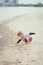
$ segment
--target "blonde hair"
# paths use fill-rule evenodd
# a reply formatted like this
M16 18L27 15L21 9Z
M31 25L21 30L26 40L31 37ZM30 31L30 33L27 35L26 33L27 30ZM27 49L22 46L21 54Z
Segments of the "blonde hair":
M17 36L22 36L23 34L20 30L17 34Z

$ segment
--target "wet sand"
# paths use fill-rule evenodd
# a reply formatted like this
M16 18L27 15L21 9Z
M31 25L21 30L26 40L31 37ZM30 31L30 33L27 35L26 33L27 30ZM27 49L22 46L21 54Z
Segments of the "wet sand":
M24 15L14 18L13 19L4 21L1 25L0 23L0 65L43 65L43 14L39 14L41 13L37 14L30 14ZM26 45L22 40L18 45L16 43L18 39L17 35L16 35L19 30L23 31L23 33L26 33L31 32L31 31L36 33L35 37L34 35L33 37L33 41L29 44Z

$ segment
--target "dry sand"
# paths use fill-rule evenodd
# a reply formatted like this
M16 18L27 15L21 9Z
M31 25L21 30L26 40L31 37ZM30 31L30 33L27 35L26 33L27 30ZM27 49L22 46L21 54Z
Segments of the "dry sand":
M10 20L7 20L1 24L0 25L0 65L43 65L43 14L38 13L34 14L32 13L30 14L24 15L17 17L14 18ZM37 35L33 36L33 40L30 44L26 45L23 41L21 42L19 42L21 43L17 45L16 43L18 39L17 36L18 35L16 35L19 30L21 30L24 34L27 33L31 32L35 32L36 34Z

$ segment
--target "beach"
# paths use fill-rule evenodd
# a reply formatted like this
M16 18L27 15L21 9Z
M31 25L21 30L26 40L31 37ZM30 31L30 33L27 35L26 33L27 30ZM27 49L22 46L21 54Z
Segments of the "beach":
M23 15L16 16L10 19L4 20L2 21L5 21L0 24L0 65L43 65L43 13L27 13L29 14L25 13L27 14L21 14ZM18 39L17 35L18 31L22 31L24 34L28 34L30 32L35 32L36 33L35 36L32 36L33 40L31 43L26 45L22 40L18 45L16 43Z

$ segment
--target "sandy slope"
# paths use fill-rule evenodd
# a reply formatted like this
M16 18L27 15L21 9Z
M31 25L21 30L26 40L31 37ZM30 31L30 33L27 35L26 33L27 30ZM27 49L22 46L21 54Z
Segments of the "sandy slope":
M35 13L37 14L30 13L32 14L29 14L17 17L10 20L6 20L8 21L1 24L0 25L0 65L43 65L43 28L42 30L43 26L43 14L38 13L40 14ZM35 32L36 34L37 35L33 36L33 40L30 44L26 45L23 41L19 43L22 43L17 45L16 44L17 39L18 41L17 35L16 35L19 30L23 31L24 34L31 32Z

